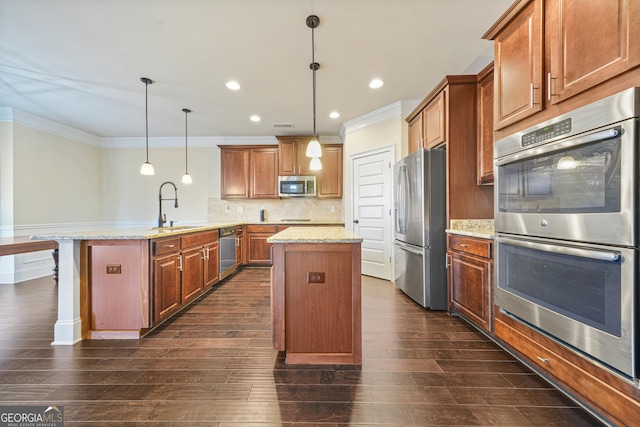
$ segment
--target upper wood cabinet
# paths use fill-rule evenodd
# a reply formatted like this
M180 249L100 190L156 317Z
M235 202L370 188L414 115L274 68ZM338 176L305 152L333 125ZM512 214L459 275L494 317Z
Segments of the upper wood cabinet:
M311 175L314 173L309 168L310 158L306 157L306 148L312 136L277 136L279 153L278 168L278 174L282 176Z
M495 77L494 128L498 130L522 120L580 94L579 99L564 108L555 108L538 121L545 120L600 98L637 84L639 79L630 76L628 81L608 82L640 65L640 2L636 0L605 0L591 1L569 0L521 0L513 4L482 38L494 40Z
M278 147L274 146L219 146L221 151L221 199L239 199L250 198L255 199L278 198L277 186L278 156Z
M460 219L493 218L493 188L489 186L477 186L477 75L461 75L459 76L446 76L405 120L411 124L418 116L422 115L423 124L427 129L424 134L425 148L446 147L447 168L446 181L440 184L446 186L447 202L447 224L450 219ZM433 130L429 131L430 125Z
M546 44L550 54L547 72L547 100L553 103L559 102L640 64L640 2L636 0L605 0L591 1L569 0L546 0L545 26Z
M493 165L493 145L494 141L493 126L494 88L493 62L478 74L477 99L478 111L477 126L477 176L478 184L492 184L494 180Z
M495 35L494 44L494 59L495 65L494 74L495 88L494 127L498 129L536 113L542 109L542 89L543 52L542 45L543 41L542 24L543 19L542 0L533 0L520 10L516 15L500 32Z
M342 198L343 194L343 148L341 144L322 144L322 155L321 159L322 165L322 170L318 172L317 181L317 198Z
M446 100L446 92L442 91L435 96L424 108L409 121L409 154L422 148L429 148L437 146L445 141L446 129L447 124L445 98Z
M250 148L250 186L249 197L253 199L259 199L278 198L278 148L274 146L272 147Z
M249 198L249 154L250 152L247 148L241 147L221 146L221 198L226 199Z

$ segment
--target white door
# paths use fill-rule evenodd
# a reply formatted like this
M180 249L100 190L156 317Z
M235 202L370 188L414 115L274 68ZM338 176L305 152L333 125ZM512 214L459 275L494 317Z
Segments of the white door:
M352 197L353 231L363 238L362 246L362 274L392 281L392 221L391 212L392 190L392 158L391 148L369 154L365 153L352 156Z

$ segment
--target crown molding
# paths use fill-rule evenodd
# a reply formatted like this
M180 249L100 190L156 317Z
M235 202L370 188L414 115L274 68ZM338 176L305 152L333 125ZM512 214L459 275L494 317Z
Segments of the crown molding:
M273 145L277 144L277 139L273 136L214 136L210 137L188 137L188 147L215 147L219 145ZM146 143L145 137L102 137L101 142L103 148L136 148L145 147ZM185 144L184 136L179 137L149 137L149 144L150 148L183 148Z
M74 128L66 125L62 124L19 110L9 107L2 107L0 110L0 121L5 122L11 122L29 127L79 142L98 147L101 147L100 137Z
M376 124L382 123L389 120L400 118L404 118L408 114L421 102L417 100L411 100L409 101L398 101L387 106L378 109L356 118L348 121L343 124L343 131L341 134L345 135Z

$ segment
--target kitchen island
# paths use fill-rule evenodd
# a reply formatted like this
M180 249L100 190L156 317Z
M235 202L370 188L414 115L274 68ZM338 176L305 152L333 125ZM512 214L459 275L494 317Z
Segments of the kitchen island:
M337 364L362 365L361 274L361 246L362 238L341 227L296 227L287 229L270 237L267 241L272 244L271 301L273 344L275 349L286 352L286 364Z

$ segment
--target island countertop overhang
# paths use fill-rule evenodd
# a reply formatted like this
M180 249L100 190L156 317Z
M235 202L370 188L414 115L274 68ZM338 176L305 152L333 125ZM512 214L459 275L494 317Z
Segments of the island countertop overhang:
M348 230L343 227L311 227L299 226L297 227L291 227L275 234L267 239L268 243L276 244L283 243L361 243L363 239L359 236Z

